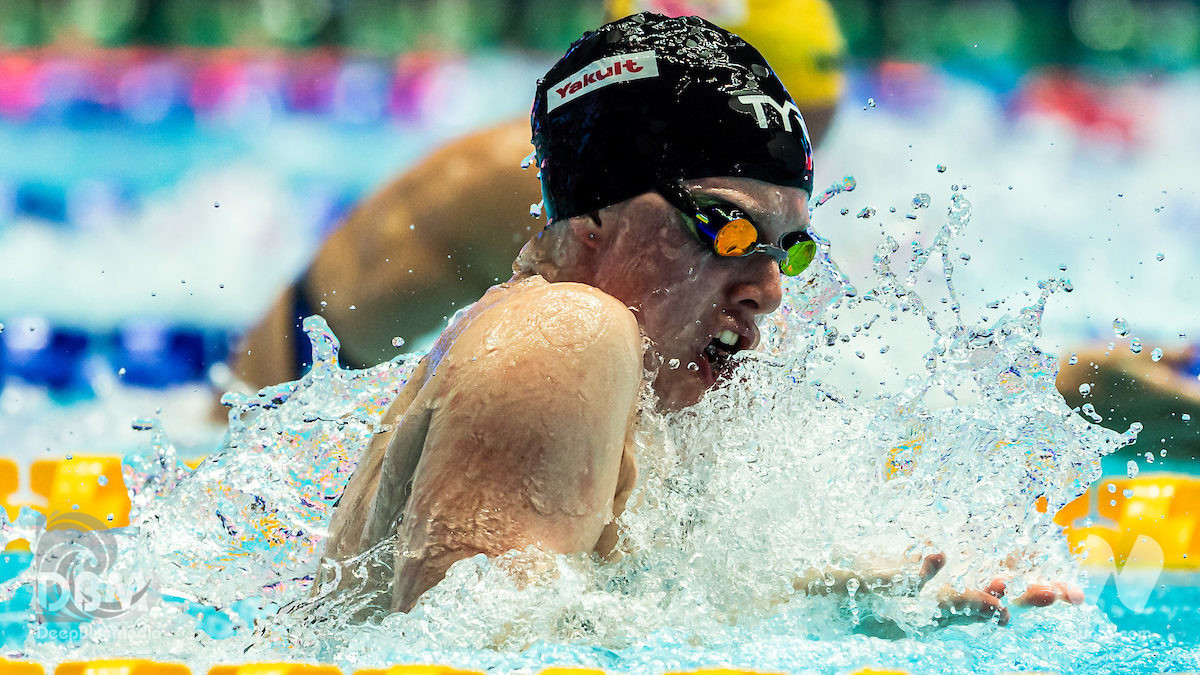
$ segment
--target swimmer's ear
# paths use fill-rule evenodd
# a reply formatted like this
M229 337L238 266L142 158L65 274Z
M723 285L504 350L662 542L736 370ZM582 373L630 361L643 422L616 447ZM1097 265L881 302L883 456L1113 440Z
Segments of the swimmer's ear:
M571 229L583 245L591 249L597 249L608 235L611 228L603 227L600 211L594 211L571 219Z

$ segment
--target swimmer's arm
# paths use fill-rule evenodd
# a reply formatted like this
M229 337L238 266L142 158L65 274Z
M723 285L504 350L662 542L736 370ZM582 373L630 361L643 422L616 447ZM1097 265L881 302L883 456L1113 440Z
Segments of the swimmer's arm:
M530 546L557 553L591 552L610 518L626 433L635 407L642 372L640 335L632 315L612 298L587 295L576 304L558 297L551 306L511 307L505 321L471 347L472 336L465 333L444 366L456 369L431 425L425 451L415 474L413 491L400 525L394 573L393 610L408 611L420 595L440 581L454 562L481 553L490 556Z
M916 594L944 568L945 556L941 552L920 557L920 567L914 567L916 559L907 560L908 565L895 566L864 564L858 569L810 569L796 576L792 585L796 591L812 596L850 595L851 589L861 597L867 594L885 595ZM1001 626L1009 622L1009 612L1003 601L1011 575L995 577L985 588L959 590L948 584L939 587L936 594L940 611L937 626L995 620ZM1062 600L1077 605L1083 603L1083 594L1078 588L1059 582L1040 582L1029 585L1024 593L1010 602L1015 606L1046 606ZM863 617L860 631L880 637L892 637L902 635L890 621L868 616Z

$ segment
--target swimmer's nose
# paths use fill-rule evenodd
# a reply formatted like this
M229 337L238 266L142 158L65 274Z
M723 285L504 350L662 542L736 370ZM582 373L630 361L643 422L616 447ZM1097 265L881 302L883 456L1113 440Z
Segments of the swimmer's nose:
M748 264L744 265L745 276L738 279L731 291L731 300L735 305L749 309L754 314L769 314L779 308L782 300L781 276L778 264L768 255L751 255L745 260Z

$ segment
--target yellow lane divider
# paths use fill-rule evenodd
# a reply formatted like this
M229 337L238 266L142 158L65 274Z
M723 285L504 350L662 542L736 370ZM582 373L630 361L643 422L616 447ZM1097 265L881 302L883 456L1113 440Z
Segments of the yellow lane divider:
M40 498L40 503L15 503L11 498L20 488L18 465L12 459L0 459L0 500L10 520L16 517L21 506L29 506L45 514L81 514L97 521L107 527L123 527L129 524L130 500L123 480L121 458L116 456L72 456L72 458L35 460L30 466L28 480L29 490ZM28 542L20 540L10 543L6 550L28 550ZM66 527L78 527L77 519L68 519ZM194 468L200 460L186 463Z
M28 662L11 661L0 658L0 673L7 675L45 675L45 670L40 664Z
M1163 473L1129 478L1105 478L1056 514L1055 521L1062 526L1072 551L1085 556L1085 564L1106 565L1111 557L1117 566L1142 563L1156 565L1159 561L1155 546L1144 546L1148 542L1160 547L1163 568L1181 571L1200 571L1200 478L1188 475ZM1139 560L1136 550L1152 559Z
M141 659L137 660L107 660L84 662L64 663L55 668L54 675L190 675L190 670L182 664L162 663Z
M263 664L251 664L216 666L208 671L208 675L342 675L342 671L336 667L332 666L313 665L290 663L265 663Z
M54 675L192 675L190 670L186 665L138 659L115 659L84 662L63 663L54 670ZM343 675L343 671L334 666L293 663L252 663L248 664L215 666L208 671L208 675ZM355 675L474 675L479 671L466 671L438 665L396 665L382 669L360 669L344 673ZM0 675L46 675L41 664L0 659ZM663 675L778 675L764 671L717 668L681 672L668 672ZM540 675L605 675L605 671L597 669L552 667L541 670ZM848 671L848 675L909 675L905 670L868 668ZM1020 675L1054 675L1053 671L1031 671Z
M392 665L392 668L366 668L354 671L354 675L485 675L479 670L459 670L448 665ZM542 671L542 675L549 673L553 675L569 675L573 673L577 675L590 675L597 673L604 675L604 671L598 670L587 670L571 668L548 668Z

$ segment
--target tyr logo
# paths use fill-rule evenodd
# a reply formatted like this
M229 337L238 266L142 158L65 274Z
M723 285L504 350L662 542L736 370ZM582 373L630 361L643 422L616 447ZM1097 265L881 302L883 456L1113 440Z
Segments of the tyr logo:
M792 115L794 115L807 137L807 133L801 113L797 106L790 100L781 103L767 95L757 94L759 95L743 95L736 98L740 102L752 106L759 128L767 129L770 125L765 105L777 112L782 123L783 129L788 132L792 132Z

